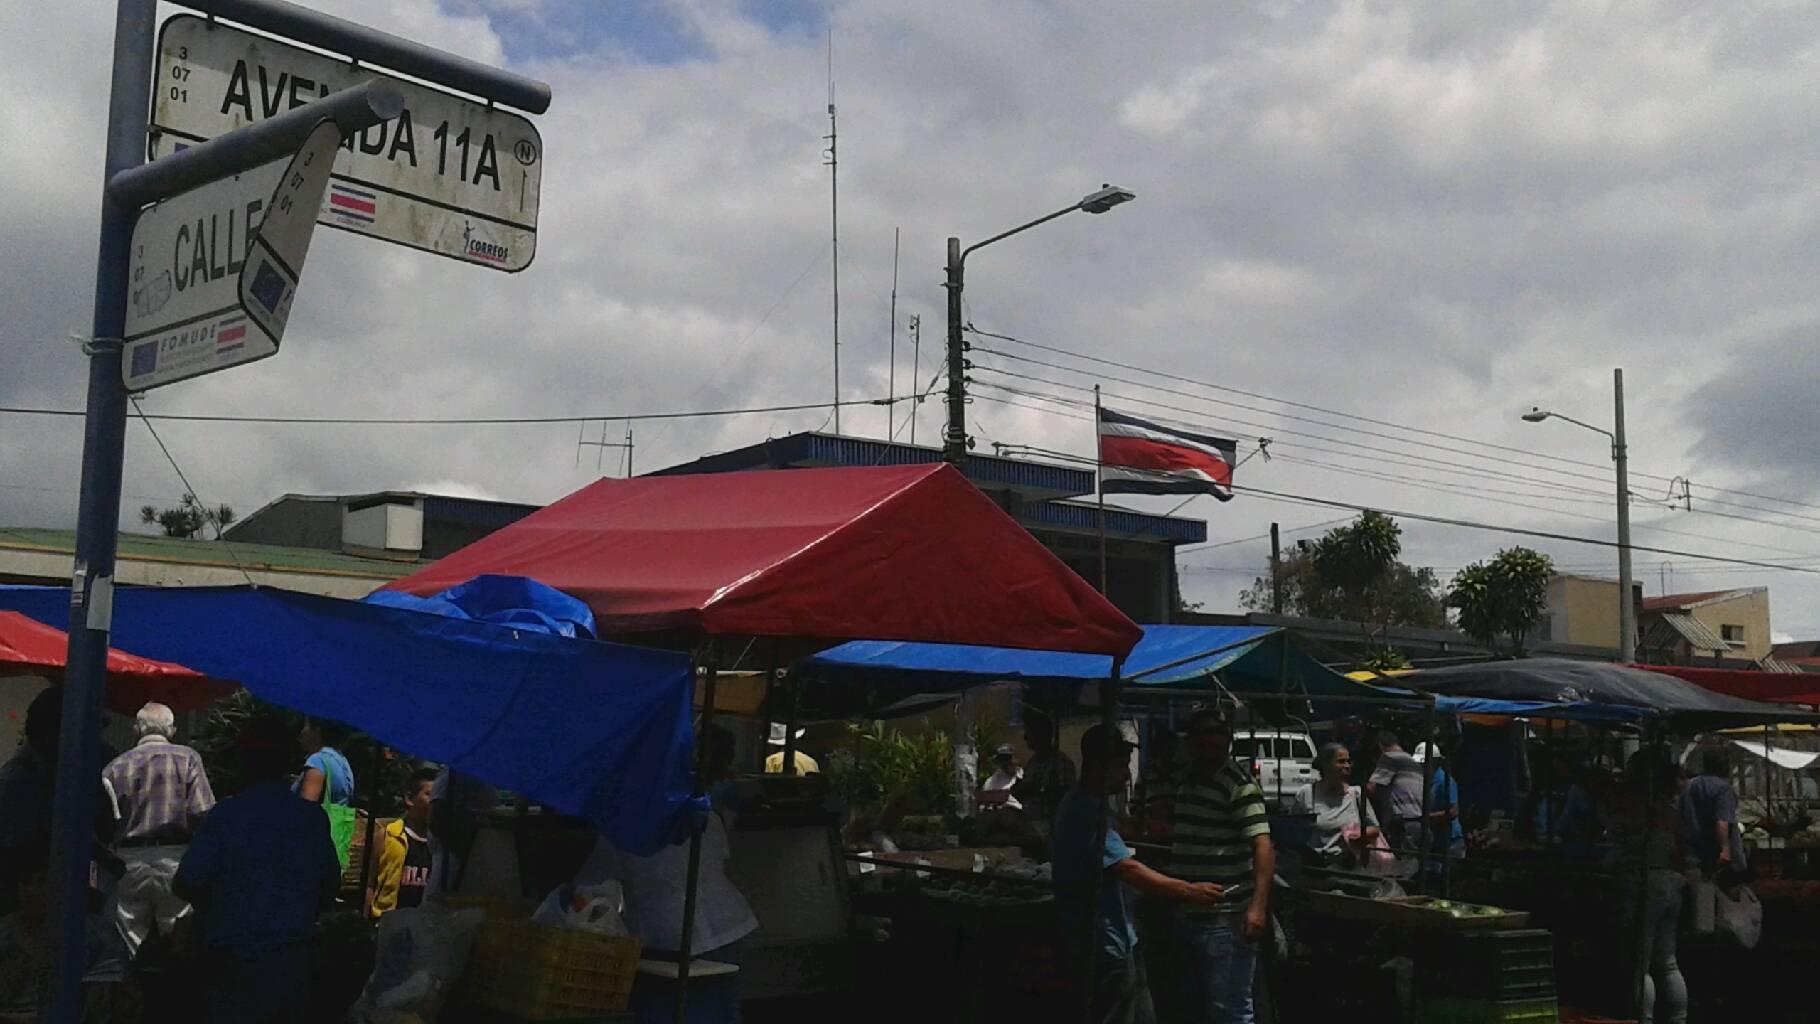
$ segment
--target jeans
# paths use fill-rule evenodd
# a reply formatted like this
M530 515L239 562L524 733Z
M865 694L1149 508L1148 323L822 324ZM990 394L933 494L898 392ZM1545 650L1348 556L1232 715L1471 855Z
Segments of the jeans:
M1184 960L1184 977L1187 988L1187 1004L1193 1013L1192 1024L1254 1024L1253 990L1257 948L1243 937L1243 915L1239 913L1204 914L1184 913L1178 918L1178 932Z
M1635 898L1627 900L1632 913L1627 915L1628 924L1634 929L1635 941L1641 944L1639 961L1643 966L1641 1024L1686 1024L1688 999L1685 982L1678 964L1676 943L1685 882L1681 874L1665 869L1651 869L1647 881L1648 893L1641 923L1634 912Z
M1091 1019L1097 1024L1152 1024L1154 1017L1143 960L1135 954L1122 958L1115 958L1102 952L1095 959L1092 981L1091 1002Z
M301 1024L309 1015L311 957L309 943L300 943L242 955L223 950L213 951L207 988L208 1020L213 1024Z

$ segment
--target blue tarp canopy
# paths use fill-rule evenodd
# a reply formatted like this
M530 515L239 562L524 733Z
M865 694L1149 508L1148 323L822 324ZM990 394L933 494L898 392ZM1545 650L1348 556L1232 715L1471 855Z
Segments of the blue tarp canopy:
M237 681L262 699L314 716L340 720L403 752L435 761L586 820L626 851L650 854L668 842L691 797L690 774L692 670L686 655L561 636L506 624L267 589L233 588L126 588L115 592L111 643L142 656L178 663L219 679ZM67 624L71 599L67 588L0 587L0 606L53 626Z
M1516 700L1470 697L1436 696L1435 703L1436 710L1448 714L1479 715L1579 722L1597 724L1618 724L1633 723L1653 716L1653 710L1631 706L1584 702L1557 703L1542 701Z
M1125 660L1120 677L1127 686L1225 690L1240 698L1280 694L1310 698L1371 699L1425 704L1429 698L1411 691L1353 681L1317 662L1288 632L1276 627L1238 626L1147 625L1142 639ZM800 662L798 672L812 681L892 689L953 690L1007 680L1034 685L1081 684L1107 680L1113 668L1109 657L956 645L860 641L838 646Z

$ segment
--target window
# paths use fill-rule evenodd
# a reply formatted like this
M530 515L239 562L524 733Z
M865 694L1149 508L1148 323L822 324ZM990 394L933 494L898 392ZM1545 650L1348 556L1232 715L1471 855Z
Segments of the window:
M1732 646L1742 646L1745 642L1744 629L1743 625L1728 625L1721 625L1721 638Z

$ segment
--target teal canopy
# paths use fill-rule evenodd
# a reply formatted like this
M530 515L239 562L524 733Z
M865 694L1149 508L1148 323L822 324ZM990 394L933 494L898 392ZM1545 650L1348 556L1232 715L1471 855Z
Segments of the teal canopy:
M1429 698L1417 692L1355 681L1319 663L1290 632L1275 627L1241 626L1149 625L1118 673L1128 696L1190 690L1214 696L1224 692L1265 712L1301 700L1326 703L1333 714L1346 714L1343 704L1396 703L1427 705ZM813 683L864 686L877 690L950 691L996 682L1014 681L1033 687L1105 682L1113 672L1113 659L1101 656L955 645L859 641L833 648L799 663L798 672Z

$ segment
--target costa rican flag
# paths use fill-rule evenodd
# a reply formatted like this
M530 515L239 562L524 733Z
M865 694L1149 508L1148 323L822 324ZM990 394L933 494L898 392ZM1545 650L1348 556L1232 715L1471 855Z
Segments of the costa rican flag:
M1222 502L1232 499L1232 471L1237 459L1236 441L1188 432L1100 407L1098 414L1100 481L1102 493L1177 494L1211 494Z

